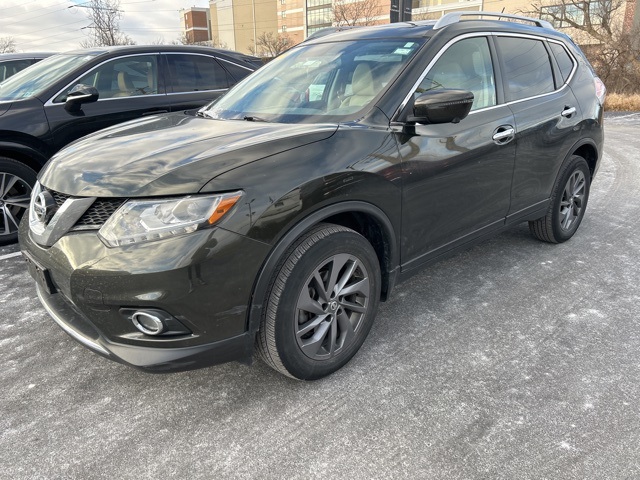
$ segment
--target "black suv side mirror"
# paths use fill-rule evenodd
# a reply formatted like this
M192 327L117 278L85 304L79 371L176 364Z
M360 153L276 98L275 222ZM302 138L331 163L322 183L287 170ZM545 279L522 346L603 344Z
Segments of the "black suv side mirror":
M70 112L76 112L80 110L82 104L94 102L98 100L99 96L99 92L95 87L82 84L78 84L71 89L67 95L64 109Z
M473 93L469 91L452 89L439 89L422 94L414 100L413 115L406 119L411 122L434 124L447 123L458 123L467 116L471 108L474 98Z

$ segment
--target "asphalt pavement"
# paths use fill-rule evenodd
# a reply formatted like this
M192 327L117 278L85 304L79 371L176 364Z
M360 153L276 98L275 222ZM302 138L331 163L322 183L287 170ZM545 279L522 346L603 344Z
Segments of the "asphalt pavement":
M587 214L575 238L558 246L535 241L524 224L438 264L400 285L391 300L382 305L371 333L358 355L345 368L328 378L310 383L292 381L258 362L249 367L233 363L190 372L165 375L146 374L99 357L73 341L48 316L35 298L34 285L15 246L0 248L0 479L314 479L640 479L640 199L640 114L614 116L606 121L606 147L601 169L593 184Z

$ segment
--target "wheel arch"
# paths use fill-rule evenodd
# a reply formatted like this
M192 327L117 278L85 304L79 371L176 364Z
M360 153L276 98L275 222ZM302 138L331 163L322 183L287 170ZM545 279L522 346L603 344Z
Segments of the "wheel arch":
M399 262L398 244L395 231L391 222L383 211L370 203L358 201L348 201L331 205L314 212L288 230L275 245L267 257L254 284L249 311L247 328L252 335L258 331L260 323L263 304L271 278L281 257L297 238L314 226L321 222L332 223L350 228L362 235L370 242L376 253L380 266L382 278L381 300L385 300L389 295L396 281Z
M576 155L584 158L588 165L591 175L591 179L593 179L598 167L599 152L596 144L592 139L585 139L574 145L570 150L570 152L565 159L566 162L571 156Z
M30 146L20 143L0 140L0 156L4 156L21 162L28 166L32 169L37 172L44 166L48 159L46 156L36 149Z

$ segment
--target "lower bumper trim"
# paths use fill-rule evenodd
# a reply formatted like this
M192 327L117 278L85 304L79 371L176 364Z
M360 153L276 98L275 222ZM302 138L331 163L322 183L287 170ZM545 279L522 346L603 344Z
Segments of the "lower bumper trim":
M253 337L247 332L231 338L211 343L186 347L169 348L165 347L150 347L110 342L94 329L89 326L80 313L74 310L59 294L49 295L37 286L38 297L47 312L60 327L74 339L87 348L109 359L152 373L162 373L175 372L195 369L233 361L250 364L252 359L253 351Z

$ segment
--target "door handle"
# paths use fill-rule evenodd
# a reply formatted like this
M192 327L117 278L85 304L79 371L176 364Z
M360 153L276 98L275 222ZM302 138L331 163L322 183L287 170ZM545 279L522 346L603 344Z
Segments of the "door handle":
M510 125L502 125L495 130L492 138L495 143L499 145L503 145L508 143L514 139L515 135L515 129Z
M570 117L576 112L576 108L574 107L565 106L565 108L561 113L562 116L565 117Z

